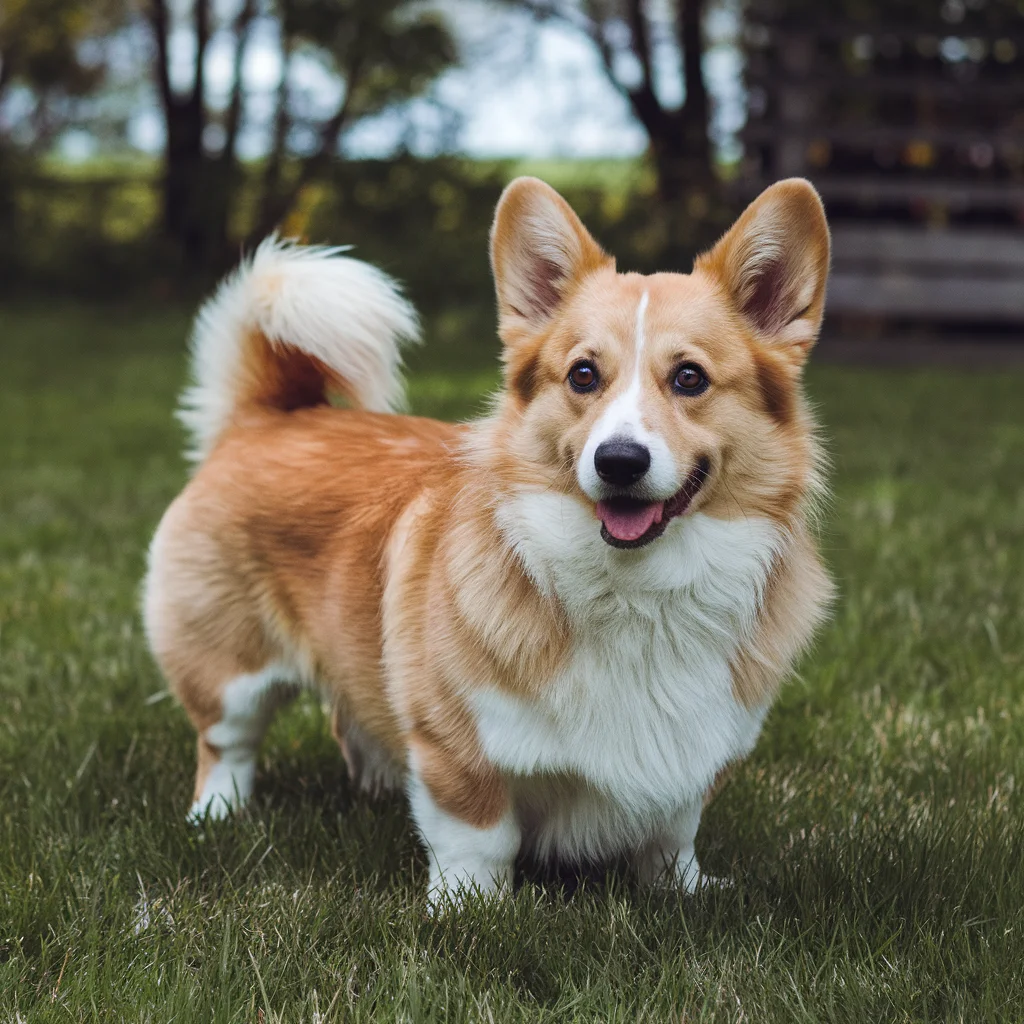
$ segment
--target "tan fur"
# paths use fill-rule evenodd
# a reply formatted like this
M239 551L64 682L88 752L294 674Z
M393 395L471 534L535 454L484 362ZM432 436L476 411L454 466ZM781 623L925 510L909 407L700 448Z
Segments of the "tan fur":
M822 621L833 593L833 587L819 560L805 529L797 526L785 558L776 561L764 595L757 630L752 643L740 651L733 664L733 690L737 699L749 707L760 705L771 699L790 666L801 651L803 635Z
M331 695L339 741L352 718L403 764L412 751L431 795L449 814L484 829L499 819L509 800L506 783L483 756L465 696L474 686L492 685L528 699L544 688L568 655L573 629L562 606L530 578L496 526L495 508L519 484L549 488L593 508L572 472L593 423L633 373L634 310L647 292L650 373L643 381L645 415L659 424L681 466L707 454L715 469L693 508L722 520L762 515L782 525L790 538L764 595L756 639L733 662L736 698L750 705L767 700L809 636L831 591L804 521L819 462L813 426L801 389L800 370L822 318L829 240L819 202L807 183L783 182L756 201L718 246L698 261L693 274L620 275L559 196L528 178L509 186L496 215L491 244L508 387L490 419L468 427L322 405L325 390L346 388L314 360L283 347L249 346L245 388L234 420L164 518L154 545L146 617L155 656L200 734L220 717L222 688L235 677L278 662L296 665ZM686 359L700 362L714 383L707 395L683 401L668 388L671 368ZM565 384L568 366L581 357L600 361L602 395L575 395ZM784 284L767 299L758 281L766 237L786 255L770 269ZM551 248L539 263L519 237L527 224L551 231ZM219 754L206 742L200 744L196 793ZM786 243L798 226L799 244Z

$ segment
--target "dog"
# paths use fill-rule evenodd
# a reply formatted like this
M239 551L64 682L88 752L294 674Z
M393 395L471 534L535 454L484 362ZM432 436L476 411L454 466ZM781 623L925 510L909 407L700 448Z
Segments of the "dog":
M304 684L325 694L354 783L372 791L403 787L429 858L428 898L434 907L507 888L520 852L571 861L625 858L643 882L694 890L704 882L693 848L705 798L723 771L752 750L777 689L826 613L833 588L815 547L812 511L824 488L822 455L800 377L822 321L830 254L829 231L820 199L809 182L792 178L766 189L688 275L620 273L559 193L535 178L518 178L504 190L495 212L490 247L503 360L503 385L488 416L460 426L402 414L401 348L418 334L415 314L388 276L336 250L265 241L200 311L192 338L194 380L180 413L193 438L194 475L163 517L151 545L144 595L144 620L154 656L199 734L192 820L201 821L239 809L252 793L259 742L281 697Z

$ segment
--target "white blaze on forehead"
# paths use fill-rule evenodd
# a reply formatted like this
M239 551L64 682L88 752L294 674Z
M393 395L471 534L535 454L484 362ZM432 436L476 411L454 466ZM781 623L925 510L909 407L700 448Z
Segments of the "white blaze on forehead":
M635 327L636 335L636 362L633 386L639 386L640 363L645 340L645 325L644 320L649 301L649 293L645 290L642 296L637 310Z
M599 424L607 418L614 426L613 434L631 437L630 430L642 429L642 418L640 408L641 378L645 340L645 316L649 301L649 293L645 290L638 305L635 321L635 355L632 378L629 387L619 398L612 402Z
M605 440L612 436L622 436L640 440L633 432L642 429L642 416L640 408L641 388L641 378L643 363L643 351L645 343L645 315L649 301L649 293L644 291L637 309L635 324L635 354L632 379L627 389L609 405L595 426L592 437L602 432L601 440Z
M592 429L577 468L577 475L581 487L587 495L596 501L602 497L605 488L596 471L594 459L598 446L613 437L631 440L646 445L651 454L651 465L642 485L655 498L669 498L681 485L671 452L660 434L645 425L641 408L642 396L642 379L646 338L646 314L649 303L649 293L645 289L638 305L635 321L635 355L632 375L628 387L610 402Z

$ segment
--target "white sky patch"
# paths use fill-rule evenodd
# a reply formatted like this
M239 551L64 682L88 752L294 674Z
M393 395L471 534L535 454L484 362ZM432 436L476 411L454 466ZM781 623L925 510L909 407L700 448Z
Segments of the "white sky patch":
M573 29L553 22L536 26L513 15L499 15L509 23L501 26L487 25L486 30L506 39L533 31L532 52L519 62L513 49L508 62L475 63L449 72L439 84L439 95L462 112L464 120L460 143L467 153L483 156L587 157L640 154L646 146L646 135L633 119L626 100L607 79L594 46Z

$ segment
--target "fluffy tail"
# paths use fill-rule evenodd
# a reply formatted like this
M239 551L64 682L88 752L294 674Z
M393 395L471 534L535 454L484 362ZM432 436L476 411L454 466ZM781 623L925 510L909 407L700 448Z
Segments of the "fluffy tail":
M188 454L196 463L206 457L237 411L258 406L288 410L325 403L329 392L338 391L360 409L387 412L403 405L403 387L399 372L401 345L419 339L416 313L387 274L363 262L341 255L344 249L301 246L269 238L258 247L252 257L226 279L198 313L191 340L192 382L183 394L178 415L193 437Z

